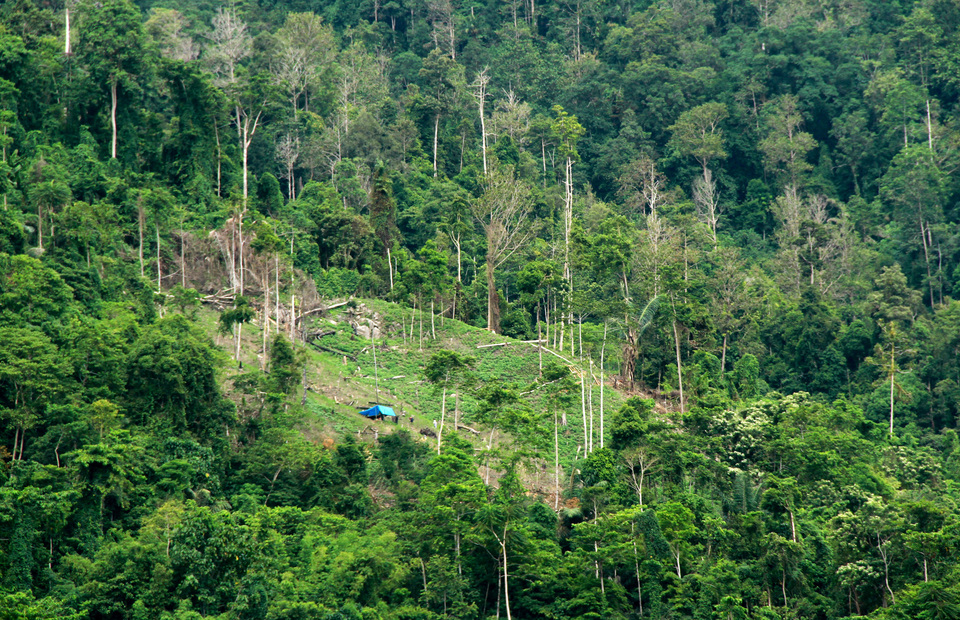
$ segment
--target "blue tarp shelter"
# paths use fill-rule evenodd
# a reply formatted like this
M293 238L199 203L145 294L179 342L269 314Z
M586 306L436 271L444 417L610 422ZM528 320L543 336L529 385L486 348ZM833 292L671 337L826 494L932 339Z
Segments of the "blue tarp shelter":
M362 415L369 418L375 418L379 416L390 417L396 417L397 415L392 408L384 405L376 405L359 413Z

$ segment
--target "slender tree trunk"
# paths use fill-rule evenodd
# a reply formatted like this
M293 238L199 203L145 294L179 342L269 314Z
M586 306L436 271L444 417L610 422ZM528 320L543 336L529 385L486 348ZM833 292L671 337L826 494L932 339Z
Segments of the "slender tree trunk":
M923 246L926 269L928 278L927 282L930 295L931 310L935 307L934 296L934 291L932 275L930 264L928 236L929 230L922 215L919 217L921 236Z
M263 356L261 366L261 372L265 367L267 352L267 339L269 328L269 318L270 296L268 262L266 262L266 272L264 280L265 284L265 295L262 313L262 352Z
M446 385L444 385L442 396L441 409L441 418L440 423L438 428L437 447L437 454L440 455L441 451L441 444L445 418Z
M500 607L502 584L502 576L498 560L498 585L497 596L496 615L496 619L499 620L500 618Z
M215 118L214 123L215 136L217 151L217 195L219 199L221 197L222 188L222 156L218 125Z
M157 267L157 287L158 294L162 292L161 284L162 276L161 263L160 250L160 246L159 223L155 221L155 233L157 249L156 251Z
M483 166L484 176L487 176L487 147L485 126L484 109L483 102L481 98L480 110L481 124L482 150Z
M488 292L488 330L494 333L500 334L500 322L499 299L495 281L495 271L492 259L489 256L486 262L486 276Z
M437 164L438 154L438 137L440 114L438 113L435 118L435 126L433 146L433 169L434 177L436 177L438 168Z
M181 224L180 228L181 242L181 287L186 289L186 273L185 264L186 242L186 236L182 216L181 217Z
M727 334L723 334L722 354L721 361L720 378L722 381L723 377L725 368L725 361L727 346Z
M243 225L243 220L246 210L246 197L244 197L244 204L238 216L238 238L237 259L239 267L239 295L244 295L244 271L244 248Z
M592 451L592 447L590 444L590 440L587 417L585 399L585 378L582 369L580 371L581 397L582 415L584 439L584 448L585 452Z
M607 327L606 321L604 323L604 329L603 342L601 350L600 371L600 446L602 450L604 447L604 368L604 361Z
M540 317L540 307L538 302L537 311L537 325L538 333L537 344L538 354L539 374L542 375L542 362L543 342Z
M38 201L37 207L38 217L38 247L42 252L43 248L42 223L43 218L42 215L42 201Z
M565 163L565 192L564 215L564 277L567 281L569 286L569 294L572 295L572 280L569 257L570 247L570 237L572 225L572 161L570 157L567 157Z
M678 377L678 382L680 398L680 407L681 413L682 415L685 411L682 375L679 337L675 318L672 323L675 340L675 346Z
M879 534L877 535L878 543L878 547L884 566L884 582L887 590L891 597L892 604L896 604L895 594L890 585L889 580L889 561L887 552L882 543Z
M142 204L138 204L138 219L139 241L138 255L140 267L140 274L141 278L145 277L145 273L143 251L143 246L144 242L143 238L144 234L145 214Z
M593 371L593 364L591 359L590 363L591 381L588 389L587 398L589 409L590 431L590 441L591 451L593 450L594 442L594 414L592 393L592 389L595 378Z
M631 520L631 529L633 549L635 564L635 571L637 582L638 604L638 617L643 617L642 594L642 586L641 577L639 569L638 550L635 535L635 527L633 522Z
M279 325L280 317L279 308L280 304L279 285L279 252L275 256L275 288L274 286L275 294L275 313L277 333L280 333L280 323Z
M890 383L890 398L889 421L889 437L893 439L894 431L894 400L895 378L895 345L891 342L891 360Z
M389 247L386 249L388 261L388 271L389 277L390 289L392 292L394 288L393 271L391 255L391 251Z
M111 146L111 158L116 160L117 152L117 136L118 132L117 127L117 103L118 95L117 91L118 81L117 79L112 79L110 84L111 88L111 127L112 131Z
M559 507L560 486L559 479L560 474L559 465L559 455L558 432L558 418L556 410L554 406L554 429L555 451L555 487L556 491L555 504L555 511L558 511Z
M72 54L71 43L70 11L68 5L65 8L65 45L64 54L69 57Z
M508 620L512 620L509 596L508 573L506 542L506 526L504 526L503 538L501 542L503 557L504 594L505 596L505 606Z

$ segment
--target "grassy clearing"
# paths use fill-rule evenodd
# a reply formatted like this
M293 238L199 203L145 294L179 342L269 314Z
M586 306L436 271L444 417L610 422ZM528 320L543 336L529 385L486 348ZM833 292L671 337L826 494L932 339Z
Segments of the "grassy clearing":
M535 433L539 438L531 456L534 469L548 470L553 461L553 407L547 402L545 389L535 389L542 363L559 362L580 375L580 361L570 359L569 352L561 353L566 362L548 352L539 353L535 344L514 340L456 321L424 313L379 300L357 300L355 307L341 307L324 316L311 317L305 330L334 331L313 342L326 350L310 345L303 347L307 361L307 388L303 431L311 440L322 441L350 433L359 433L361 437L372 441L376 435L404 428L435 447L436 439L424 437L419 431L433 432L441 417L441 392L424 379L424 369L433 354L444 349L475 358L476 385L496 383L515 389L536 418ZM480 452L487 449L489 441L494 449L515 443L511 436L492 431L476 418L478 403L471 390L456 391L453 387L448 390L445 434L453 431L453 420L458 410L461 423L480 431L479 435L464 431L460 433ZM560 429L561 463L568 469L582 452L584 436L580 391L573 394L558 418L565 413L568 424ZM247 370L258 367L262 333L258 324L244 326L240 358ZM588 361L584 359L585 393L593 383L594 447L599 447L600 388L598 365L594 364L595 378L591 379ZM369 421L357 412L378 402L392 406L401 416L400 423ZM608 437L611 416L625 400L624 395L604 385L604 405ZM365 323L368 318L381 327L374 364L373 340L357 335L351 321ZM539 487L549 482L541 471L531 471ZM226 351L233 351L231 337L220 337L219 341ZM215 313L200 322L215 332ZM477 347L505 343L501 346Z

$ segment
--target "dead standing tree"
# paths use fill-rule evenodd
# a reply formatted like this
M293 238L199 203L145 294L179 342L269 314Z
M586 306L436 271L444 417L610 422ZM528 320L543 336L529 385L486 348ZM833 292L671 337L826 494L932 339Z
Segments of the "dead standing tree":
M241 61L251 54L252 39L248 32L246 23L241 20L234 8L225 9L219 8L212 21L213 30L208 36L210 41L206 53L206 61L217 82L232 99L234 122L236 127L242 156L242 192L243 200L238 223L238 234L241 249L244 245L243 234L243 218L246 213L249 183L248 174L249 148L263 117L265 99L251 87L249 79L241 80L238 74ZM239 252L239 295L244 293L244 255Z
M535 232L534 223L529 217L532 209L531 189L516 178L511 165L498 170L492 170L487 178L483 195L472 204L473 214L483 229L487 243L486 262L486 275L488 291L488 330L500 333L499 295L496 288L495 271L523 247Z
M300 109L300 101L304 100L302 109L309 110L309 94L317 87L321 72L333 61L336 49L333 30L322 22L322 18L312 13L289 13L286 18L285 24L277 33L279 47L273 70L278 83L284 85L292 106L294 119Z

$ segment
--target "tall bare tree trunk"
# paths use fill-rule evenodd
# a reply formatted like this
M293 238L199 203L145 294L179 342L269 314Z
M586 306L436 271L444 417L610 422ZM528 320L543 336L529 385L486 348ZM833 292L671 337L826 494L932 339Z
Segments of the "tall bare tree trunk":
M488 330L494 333L500 333L500 321L499 298L495 282L494 263L488 259L486 263L486 275L488 291Z
M441 444L445 418L446 383L443 389L441 405L441 418L440 423L438 428L437 443L437 454L440 455L441 451Z
M587 452L592 451L592 447L590 445L590 437L588 427L585 399L585 377L581 368L580 372L581 394L582 422L583 420L584 447L584 451Z
M889 437L892 438L894 434L894 400L895 378L896 369L895 368L895 345L891 342L891 360L890 383L890 399L889 422Z
M117 150L117 120L116 116L117 110L117 101L118 97L117 92L118 80L115 78L111 80L111 127L112 131L111 148L111 158L116 160Z
M559 478L560 474L559 465L559 455L558 432L558 418L556 410L554 406L554 429L555 451L555 487L556 491L555 504L555 511L558 511L559 507L560 485ZM539 343L537 348L540 348Z
M508 574L507 560L506 539L506 524L504 528L503 538L501 543L503 558L504 593L505 597L505 606L508 620L512 620L509 597Z
M69 6L65 6L65 45L64 54L69 57L72 53L71 44L71 39L70 16Z
M186 289L186 279L185 275L186 273L185 264L186 242L186 237L184 229L184 225L182 211L181 214L180 228L181 244L181 250L180 254L181 262L181 287Z
M723 337L722 352L720 374L720 378L722 381L723 377L725 368L725 360L727 348L727 334L724 334Z
M438 168L437 163L438 141L438 137L440 114L438 113L435 118L435 126L433 146L433 169L434 177L436 177Z
M218 198L221 197L222 187L222 156L220 139L219 134L219 129L215 118L214 120L214 126L217 151L217 194Z
M478 100L481 129L481 140L483 171L485 177L487 174L487 146L485 124L485 108L486 88L489 82L489 78L486 66L479 74L474 84L477 89L476 96Z
M43 248L42 221L43 220L42 211L42 200L38 200L37 206L38 218L38 247L42 252Z
M392 292L394 288L393 271L391 254L391 250L388 246L386 250L388 261L388 271L389 277L390 289Z
M603 340L601 351L600 370L600 446L602 450L604 447L604 368L604 359L607 329L607 325L605 321Z
M680 398L680 406L681 414L685 413L684 396L683 390L682 371L679 337L675 318L672 323L675 340L675 346L678 377L678 383Z
M157 267L157 290L158 294L162 292L161 284L162 274L161 266L160 245L159 222L155 222L155 233L157 249L156 251Z
M929 226L926 224L921 211L919 219L921 235L924 253L925 262L928 279L927 283L929 288L931 308L933 308L935 303L934 296L934 291L932 275L930 264L928 236L929 234Z
M145 212L141 201L138 200L138 219L139 241L138 255L140 267L140 275L142 279L145 275L143 252L143 243L145 216Z
M592 392L593 384L595 380L595 376L593 372L593 363L591 359L590 364L591 382L587 392L587 398L589 409L590 431L590 443L591 451L593 450L594 442L594 414Z

